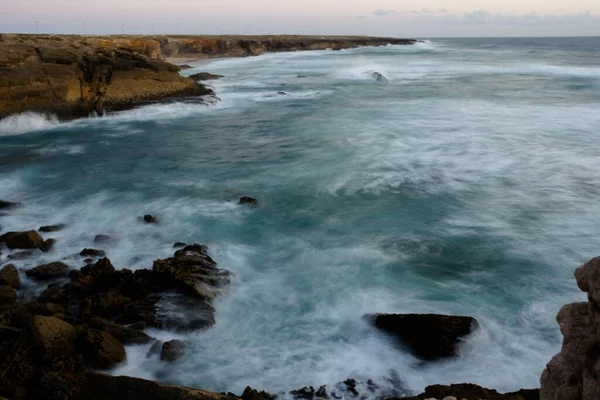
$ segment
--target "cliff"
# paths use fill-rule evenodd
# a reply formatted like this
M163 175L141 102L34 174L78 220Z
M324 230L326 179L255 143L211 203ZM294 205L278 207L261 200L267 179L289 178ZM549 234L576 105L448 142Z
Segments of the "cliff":
M561 309L557 316L557 320L564 338L561 350L548 364L541 377L541 400L600 400L600 257L591 260L576 270L575 275L579 288L588 294L588 302L568 304Z
M25 111L50 112L62 118L72 118L112 110L126 109L141 103L182 97L212 94L210 90L191 79L182 77L178 67L165 61L170 58L198 59L216 57L238 57L258 55L267 52L336 49L393 44L413 44L413 40L386 38L354 37L266 36L243 37L235 36L180 36L174 37L154 36L112 36L108 37L90 36L0 34L0 119L12 114Z

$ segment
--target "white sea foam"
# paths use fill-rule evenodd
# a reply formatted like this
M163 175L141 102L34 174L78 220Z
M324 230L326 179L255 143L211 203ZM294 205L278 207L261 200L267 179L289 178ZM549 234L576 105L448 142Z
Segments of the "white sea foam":
M59 124L58 120L56 116L31 112L26 112L24 113L12 115L0 120L0 136L16 135L34 131L36 131L53 128Z

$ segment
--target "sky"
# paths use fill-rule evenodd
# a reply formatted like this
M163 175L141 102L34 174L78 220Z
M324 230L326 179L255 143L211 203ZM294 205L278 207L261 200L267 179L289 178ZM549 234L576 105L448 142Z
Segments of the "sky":
M98 1L80 0L0 0L0 32L42 33L107 34L320 34L370 35L419 38L436 37L558 36L600 36L600 0L354 0L102 0Z

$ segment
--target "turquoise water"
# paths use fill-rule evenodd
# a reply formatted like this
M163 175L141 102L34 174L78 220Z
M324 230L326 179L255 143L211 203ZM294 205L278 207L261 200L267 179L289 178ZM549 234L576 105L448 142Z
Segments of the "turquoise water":
M241 392L246 385L275 392L370 377L385 389L400 381L402 387L416 392L433 383L471 382L502 390L536 387L543 367L560 348L561 338L554 318L562 304L586 298L576 289L572 269L599 253L600 171L600 38L570 39L435 40L421 45L266 55L254 58L220 60L199 64L185 74L206 71L227 76L213 84L221 101L213 106L185 103L154 105L105 117L60 123L48 116L25 114L0 121L0 199L23 201L24 207L0 217L1 230L28 229L52 223L68 223L68 229L51 235L58 239L56 251L19 264L24 267L64 258L74 267L80 267L76 254L99 234L109 234L116 240L103 248L116 266L148 269L156 258L171 255L174 241L207 243L219 265L236 273L228 293L217 301L217 325L212 329L187 335L150 332L160 338L182 337L190 349L180 364L166 365L145 357L147 346L129 347L127 364L113 372L215 390ZM436 312L476 316L481 326L454 360L424 365L396 347L390 339L373 330L361 317L371 312ZM258 198L261 206L249 209L235 204L242 194ZM141 225L136 217L151 212L161 220L158 226ZM376 82L371 73L382 73L389 82Z

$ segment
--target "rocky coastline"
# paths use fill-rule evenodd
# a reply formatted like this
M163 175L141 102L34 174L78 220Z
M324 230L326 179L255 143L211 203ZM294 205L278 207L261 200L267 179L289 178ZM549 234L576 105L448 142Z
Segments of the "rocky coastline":
M167 61L171 59L199 59L221 57L239 57L254 56L269 52L278 52L333 49L338 50L362 46L403 45L414 44L416 40L388 38L356 37L266 36L173 36L93 36L0 34L0 118L27 111L56 114L60 119L69 119L131 108L144 103L177 99L202 102L202 96L214 95L213 91L195 80L179 75L180 67Z
M186 352L186 344L178 340L158 341L146 332L147 327L170 332L187 332L210 328L215 322L215 310L211 304L216 297L224 295L233 275L228 271L220 268L205 245L175 242L173 257L155 260L151 268L134 270L115 267L98 246L111 240L109 236L100 234L80 254L81 266L67 265L62 260L19 269L10 260L25 259L37 251L51 252L62 244L52 238L53 233L70 227L60 224L17 232L0 232L0 378L0 398L17 399L95 399L117 398L138 399L264 400L277 398L307 400L366 398L370 396L392 400L556 400L595 399L596 392L591 396L556 397L554 392L566 386L574 390L567 393L586 393L592 381L598 384L598 379L590 375L594 360L589 360L591 350L581 345L581 339L594 350L598 333L589 325L583 325L579 317L584 314L585 322L597 307L594 303L567 306L559 316L566 343L562 353L550 363L542 381L542 398L538 388L503 394L471 384L429 386L423 394L413 395L403 387L399 376L395 391L382 395L374 381L358 382L351 378L332 387L306 387L283 394L271 394L248 388L241 394L208 392L204 390L173 386L131 377L117 377L104 373L127 361L127 344L151 344L147 357L155 357L157 362L174 363ZM470 317L423 314L378 314L364 316L374 327L398 339L398 346L426 362L460 355L460 345L478 326L478 322ZM596 285L600 285L600 263L597 258L577 271L578 283L595 299ZM139 219L140 224L160 226L160 218L147 214ZM1 211L8 214L20 204L8 201L0 201ZM256 199L242 197L238 207L258 206ZM578 311L566 329L563 316L573 309ZM31 291L31 284L23 288L22 279L34 281L41 290ZM584 383L573 386L575 381Z

